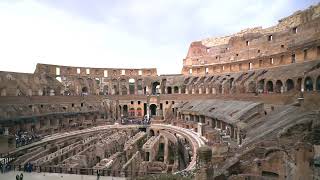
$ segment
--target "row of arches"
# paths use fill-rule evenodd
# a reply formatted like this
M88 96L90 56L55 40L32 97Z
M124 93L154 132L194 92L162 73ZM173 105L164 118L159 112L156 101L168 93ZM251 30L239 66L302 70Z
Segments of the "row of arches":
M142 108L139 107L135 109L136 108L130 107L132 108L128 108L128 105L122 105L124 106L119 106L120 110L122 116L126 117L130 116L128 117L133 117L137 116L138 117L142 117L143 115L143 113Z
M284 84L281 80L276 80L275 84L270 80L265 83L265 80L263 79L258 82L258 92L263 93L261 92L274 93L272 92L278 93L282 93L286 91L291 91L295 89L300 91L302 87L304 91L313 91L315 90L320 91L320 76L317 77L315 84L315 88L314 86L314 82L312 78L310 77L306 77L302 86L302 78L299 78L296 83L291 79L287 79Z

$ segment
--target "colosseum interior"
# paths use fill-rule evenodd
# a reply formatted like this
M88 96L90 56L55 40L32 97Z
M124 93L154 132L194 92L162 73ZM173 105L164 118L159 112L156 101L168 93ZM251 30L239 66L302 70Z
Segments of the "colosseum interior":
M280 20L277 25L264 29L260 27L245 29L238 33L223 37L209 38L191 43L180 74L170 75L157 75L157 68L128 69L76 67L48 64L37 64L34 73L0 72L0 137L1 167L6 167L16 171L27 171L53 173L109 176L127 179L152 179L151 176L171 176L180 179L227 179L232 180L267 179L308 180L320 178L320 12L320 4L297 12Z

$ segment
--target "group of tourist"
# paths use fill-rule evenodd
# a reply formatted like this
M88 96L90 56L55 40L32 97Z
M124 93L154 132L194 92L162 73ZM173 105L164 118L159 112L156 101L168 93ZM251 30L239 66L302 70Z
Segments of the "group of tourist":
M1 173L5 173L9 171L10 171L11 167L9 164L3 164L1 161L0 163L0 169Z
M145 117L144 119L134 119L122 118L121 120L121 124L136 124L145 125L150 124L150 117L149 119Z
M16 146L17 148L31 143L36 141L40 140L40 136L36 134L33 132L27 132L19 130L15 135L16 139Z
M33 164L32 164L29 162L25 164L24 167L24 172L32 172L33 170Z

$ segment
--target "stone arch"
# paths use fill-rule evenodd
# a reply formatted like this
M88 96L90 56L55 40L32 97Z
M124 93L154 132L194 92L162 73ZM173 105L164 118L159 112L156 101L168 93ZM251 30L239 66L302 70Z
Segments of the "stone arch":
M155 133L153 129L150 129L149 132L150 137L151 136L155 136Z
M153 104L151 104L150 107L150 115L152 116L156 116L157 105Z
M289 91L293 90L294 88L294 81L291 79L287 79L286 82L286 90Z
M118 81L115 79L113 79L112 82L112 94L117 95L119 95L119 88Z
M273 86L273 82L272 81L268 81L266 84L266 89L268 93L273 92L273 88L274 90Z
M222 94L222 85L220 84L216 87L218 87L218 93L221 94Z
M194 86L194 94L199 94L199 88L196 86Z
M320 91L320 75L319 75L316 80L316 90L319 91Z
M138 107L136 111L137 111L137 116L140 117L142 116L142 108Z
M143 94L143 83L141 79L140 79L138 80L137 81L137 88L138 94Z
M127 88L127 84L125 79L123 79L120 81L121 89L121 95L127 95L127 91L128 93Z
M86 87L82 87L82 94L88 94L89 93L88 90L89 92L88 88L89 87L84 86Z
M174 94L178 94L179 92L179 87L178 86L174 86Z
M126 117L128 116L128 107L129 106L125 105L123 107L123 116Z
M108 95L108 85L104 85L103 89L103 93L104 95Z
M232 93L232 89L234 82L234 78L231 78L229 81L229 89L230 93Z
M275 92L278 93L282 93L283 91L283 84L281 80L277 80L276 83L275 88Z
M129 110L129 116L134 117L135 115L135 110L132 106Z
M248 92L251 93L255 93L256 91L256 83L254 81L250 81L248 85Z
M304 87L305 91L313 91L313 82L312 78L308 76L307 78L306 76L304 83Z
M258 92L261 93L265 92L264 91L264 87L265 81L266 80L262 79L258 82L258 86L257 89L258 87Z
M167 89L167 94L172 94L172 87L168 86Z
M130 80L129 78L129 93L131 94L135 94L135 79L131 78Z
M159 90L158 89L160 84L157 80L156 82L153 82L152 85L152 94L155 95L156 95Z
M183 85L181 88L181 94L185 94L186 92L186 85Z

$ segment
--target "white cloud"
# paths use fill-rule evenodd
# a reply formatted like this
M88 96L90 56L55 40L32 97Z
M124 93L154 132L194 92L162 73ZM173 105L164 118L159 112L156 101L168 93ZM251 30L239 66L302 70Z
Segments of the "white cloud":
M236 32L244 28L255 26L269 26L275 24L278 19L290 14L292 10L292 1L286 0L277 0L267 1L259 0L219 1L173 0L154 1L150 0L120 1L109 3L105 1L98 3L94 1L75 2L69 1L31 1L0 2L0 47L1 51L0 56L1 61L0 70L24 72L33 72L36 63L45 63L78 66L105 67L132 67L136 68L143 67L156 67L160 73L180 73L182 66L182 60L186 55L190 42L211 36L224 35ZM49 4L54 2L58 4Z

